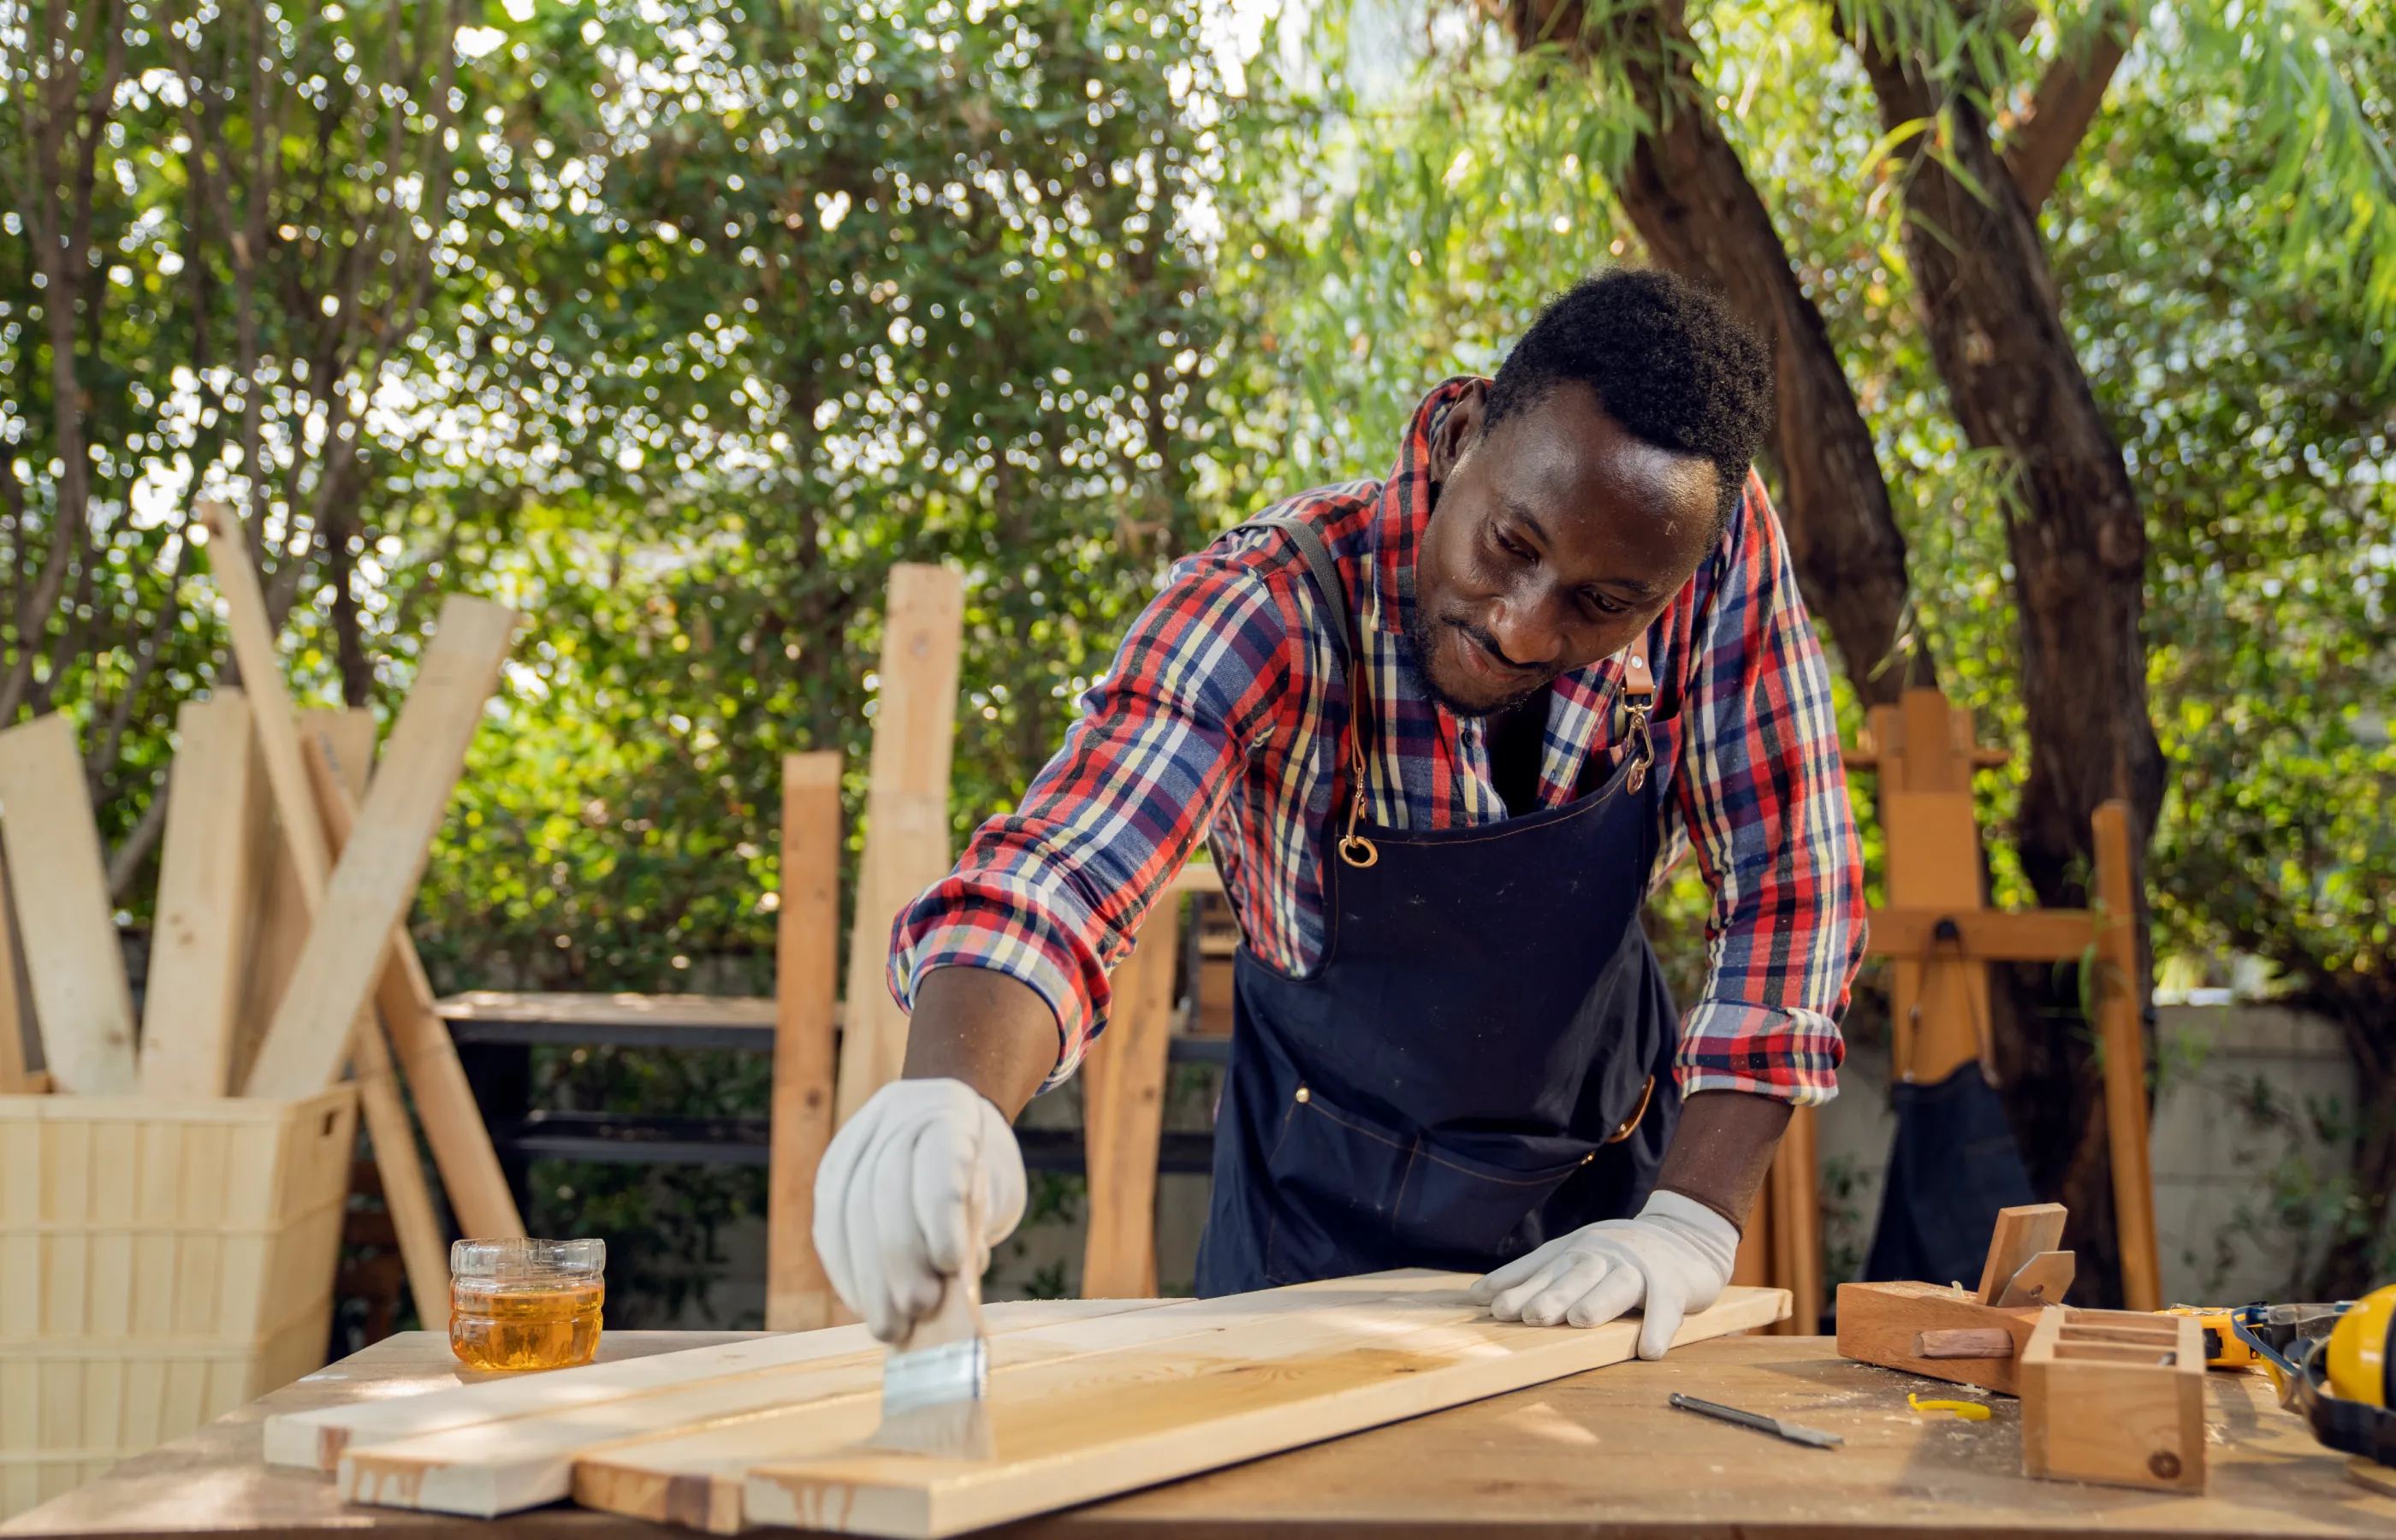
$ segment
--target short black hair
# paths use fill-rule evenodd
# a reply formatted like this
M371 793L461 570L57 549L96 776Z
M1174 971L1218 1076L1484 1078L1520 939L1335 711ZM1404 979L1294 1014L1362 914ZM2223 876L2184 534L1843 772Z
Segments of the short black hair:
M1487 427L1540 402L1560 383L1577 380L1593 391L1602 408L1632 436L1661 448L1710 459L1719 471L1718 521L1726 524L1737 505L1746 473L1775 420L1773 366L1767 347L1715 293L1661 269L1617 270L1585 279L1547 305L1501 365L1487 402Z

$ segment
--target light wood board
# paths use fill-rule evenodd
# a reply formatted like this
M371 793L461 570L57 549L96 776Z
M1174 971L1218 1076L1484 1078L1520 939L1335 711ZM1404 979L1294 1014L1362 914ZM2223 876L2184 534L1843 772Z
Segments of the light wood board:
M2150 1312L2163 1308L2150 1162L2144 1017L2148 996L2147 970L2138 942L2140 871L2127 802L2116 799L2101 803L2092 816L2096 898L2103 920L2097 936L2096 1028L2104 1051L2104 1094L2124 1301L2132 1309Z
M53 712L0 732L0 843L5 842L46 1065L60 1092L82 1095L131 1095L138 1084L134 1014L102 862L101 847L73 729L64 715Z
M1498 1322L1469 1300L1466 1274L1377 1277L1349 1300L1220 1332L1063 1361L993 1371L989 1403L995 1454L987 1460L954 1460L851 1450L751 1468L743 1488L744 1517L757 1522L898 1537L940 1536L1016 1520L1612 1364L1635 1356L1639 1321L1623 1319L1591 1330ZM1790 1308L1785 1291L1732 1289L1711 1308L1685 1319L1676 1344L1752 1328L1781 1319Z
M844 1123L883 1085L898 1075L904 1060L908 1017L892 997L886 979L892 924L898 911L945 875L951 863L948 798L962 643L963 578L945 567L901 564L891 569L859 883L846 969L846 1020L837 1082L836 1123Z
M1082 1066L1088 1221L1081 1294L1087 1297L1145 1297L1156 1294L1155 1196L1181 903L1176 893L1153 907L1133 951L1114 971L1111 982L1111 1020Z
M832 1325L835 1296L812 1238L815 1180L833 1127L840 862L842 851L841 754L835 750L785 756L776 960L777 1028L774 1057L768 1183L766 1325L776 1331L805 1331Z
M305 1096L332 1082L347 1055L353 1024L367 1003L389 937L412 902L424 865L507 652L518 617L506 607L455 595L445 604L436 634L424 650L416 681L391 733L350 842L325 887L308 937L244 1092L256 1096ZM313 810L313 797L303 779L292 798L277 784L278 805Z
M140 1094L159 1097L215 1097L228 1095L255 889L251 831L263 790L254 779L254 730L248 700L239 690L225 690L210 698L185 702L178 713L179 741L171 766L139 1062Z
M33 1019L29 993L20 990L21 963L5 855L5 841L0 841L0 1095L31 1094L35 1073L30 1069L32 1045L29 1029Z
M394 925L374 994L385 1031L413 1094L424 1134L464 1236L480 1239L522 1238L526 1232L446 1024L434 1014L430 985L406 924ZM337 762L325 737L313 737L307 744L308 768L323 816L327 848L336 855L346 847L357 816L353 792L339 778Z

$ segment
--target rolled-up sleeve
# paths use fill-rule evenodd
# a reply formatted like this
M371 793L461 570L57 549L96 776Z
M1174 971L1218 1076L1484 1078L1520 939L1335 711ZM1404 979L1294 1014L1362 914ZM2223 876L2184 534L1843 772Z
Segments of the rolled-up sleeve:
M1713 899L1708 928L1710 968L1704 994L1685 1015L1676 1065L1683 1094L1732 1089L1814 1106L1834 1098L1844 1045L1838 1027L1864 948L1866 912L1859 849L1847 795L1828 670L1797 590L1782 531L1759 483L1750 477L1746 511L1718 559L1726 564L1710 616L1699 621L1702 650L1687 703L1689 733L1676 786L1677 808Z
M1218 547L1177 564L1163 591L1131 627L1109 672L1087 692L1063 747L1032 781L1017 811L983 824L952 872L899 913L894 925L888 980L896 997L911 1009L920 980L941 966L978 966L1008 974L1036 991L1057 1016L1060 1047L1047 1086L1067 1079L1107 1022L1110 970L1125 956L1155 898L1195 848L1274 709L1288 670L1289 614L1250 557Z

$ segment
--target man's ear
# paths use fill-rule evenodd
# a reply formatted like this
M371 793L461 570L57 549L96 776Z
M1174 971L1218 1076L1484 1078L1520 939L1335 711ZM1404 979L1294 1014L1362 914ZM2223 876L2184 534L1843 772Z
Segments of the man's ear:
M1481 439L1485 427L1487 397L1491 382L1476 378L1468 385L1433 429L1430 441L1429 472L1433 484L1443 483Z

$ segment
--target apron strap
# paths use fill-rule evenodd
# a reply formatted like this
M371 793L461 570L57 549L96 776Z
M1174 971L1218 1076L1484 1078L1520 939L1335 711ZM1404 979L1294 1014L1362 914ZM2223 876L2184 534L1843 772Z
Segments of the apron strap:
M1351 703L1349 770L1352 788L1346 830L1335 847L1343 860L1361 870L1378 863L1378 849L1371 840L1356 832L1364 808L1364 737L1368 718L1366 697L1356 666L1355 649L1350 638L1350 609L1335 562L1317 530L1307 521L1293 515L1266 515L1246 522L1237 529L1270 528L1287 535L1304 561L1319 596L1330 613L1341 653Z

